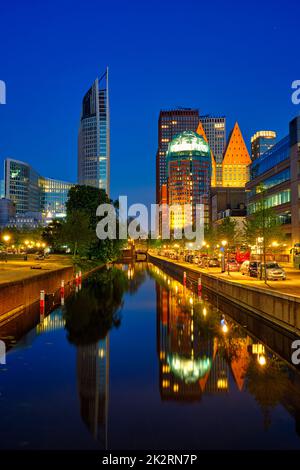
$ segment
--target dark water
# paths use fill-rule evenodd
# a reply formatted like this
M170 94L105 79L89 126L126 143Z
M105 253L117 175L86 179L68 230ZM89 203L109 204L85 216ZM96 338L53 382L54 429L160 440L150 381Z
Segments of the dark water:
M0 327L0 338L5 340L8 351L5 365L0 365L0 449L11 449L244 449L249 448L272 449L300 449L300 374L289 362L293 337L230 305L222 304L213 296L208 300L203 292L201 299L155 267L141 263L129 268L124 266L99 273L85 283L80 291L69 296L65 301L65 306L56 308L47 316L40 316L38 304L14 320ZM221 315L225 314L227 332L222 331Z

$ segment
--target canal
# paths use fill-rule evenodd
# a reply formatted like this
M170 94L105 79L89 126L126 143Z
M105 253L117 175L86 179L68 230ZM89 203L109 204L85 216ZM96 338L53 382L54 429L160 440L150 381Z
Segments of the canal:
M291 342L295 339L289 334L254 318L249 314L202 292L200 296L184 287L177 281L151 264L137 263L131 266L123 265L105 269L93 275L76 288L70 287L62 307L58 297L48 300L46 314L40 313L39 305L35 305L12 320L0 325L0 338L7 345L6 364L0 364L0 412L1 418L0 449L180 449L184 450L219 449L300 449L300 372L290 362Z

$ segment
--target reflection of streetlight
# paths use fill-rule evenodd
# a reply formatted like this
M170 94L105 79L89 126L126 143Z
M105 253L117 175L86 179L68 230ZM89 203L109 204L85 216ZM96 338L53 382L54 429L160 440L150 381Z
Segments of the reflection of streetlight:
M264 366L266 365L266 357L262 354L263 355L258 355L257 359L259 364L259 365Z

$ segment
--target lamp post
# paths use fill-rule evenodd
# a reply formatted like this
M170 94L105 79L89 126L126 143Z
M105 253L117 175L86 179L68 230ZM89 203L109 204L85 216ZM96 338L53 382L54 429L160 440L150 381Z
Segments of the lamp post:
M225 248L227 244L227 240L222 240L221 244L222 244L223 249L222 253L221 268L221 272L224 273L226 269L225 268ZM227 259L227 263L228 265L228 261ZM229 270L229 265L228 268Z

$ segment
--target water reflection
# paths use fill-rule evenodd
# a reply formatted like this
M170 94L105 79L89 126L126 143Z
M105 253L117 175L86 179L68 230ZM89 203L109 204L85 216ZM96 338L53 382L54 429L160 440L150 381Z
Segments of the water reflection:
M162 400L178 400L188 402L195 400L201 400L204 395L224 393L229 392L230 384L240 392L246 391L253 396L261 409L264 428L267 429L271 426L272 412L280 403L295 417L296 432L300 435L300 387L299 372L256 338L252 336L222 310L222 303L215 306L205 297L196 295L157 267L152 266L149 271L156 280L157 314L157 347L159 359L159 381ZM256 333L262 336L269 336L270 325L266 325L266 334L262 320ZM294 338L290 337L289 348L291 352L291 343ZM234 316L234 308L231 304L231 312ZM282 332L282 342L286 341ZM279 330L275 326L277 336Z
M211 294L199 296L155 266L142 263L128 266L118 265L99 271L84 281L80 290L78 286L70 286L63 306L58 308L59 296L54 298L45 315L40 315L38 304L32 306L16 318L0 326L0 339L5 339L8 348L13 351L34 349L31 361L37 361L36 372L38 377L41 366L34 353L35 341L49 334L61 338L55 343L59 348L64 343L65 353L71 350L71 363L76 366L73 388L77 389L77 398L74 415L80 414L79 421L95 448L112 448L117 426L122 426L122 417L120 413L113 421L114 407L111 403L112 397L118 393L118 400L134 413L135 407L131 394L148 389L152 374L144 365L145 358L140 360L140 368L135 369L137 351L142 358L141 345L145 343L144 353L158 368L155 373L154 392L148 396L148 407L154 410L151 416L147 415L147 407L143 407L141 419L154 425L157 416L161 417L161 428L168 426L168 420L172 423L171 415L166 415L166 408L180 415L179 407L189 413L188 427L182 427L186 436L197 435L200 420L209 428L211 417L205 415L205 411L212 402L219 404L218 413L225 416L232 396L239 402L239 408L248 418L240 417L237 426L244 429L251 414L248 408L250 403L254 412L259 408L261 429L270 430L274 424L274 410L281 406L284 421L288 415L293 417L296 431L300 435L300 372L289 363L291 346L294 336L224 301ZM153 310L153 299L156 304L156 334L148 334L143 308L145 300ZM131 354L123 346L122 334L128 335L136 327L131 338ZM120 374L123 391L112 387L114 378ZM146 443L149 438L146 425L138 434L142 442L144 431ZM61 361L64 372L67 363L58 351L55 360ZM61 384L53 374L53 388L58 391ZM37 348L38 354L44 354L48 342ZM119 369L119 356L124 356L124 371ZM86 442L78 430L75 435L79 443ZM41 363L44 370L51 370L50 361ZM128 306L130 302L135 304L135 317ZM153 346L156 342L157 352L153 354ZM5 410L3 405L2 414L6 419ZM32 392L28 386L27 397ZM0 405L2 387L0 381ZM180 425L185 421L181 415ZM137 421L136 415L129 418ZM11 407L16 405L12 398Z

